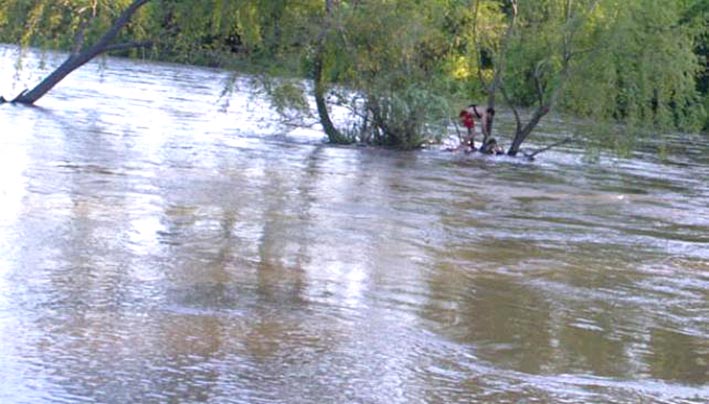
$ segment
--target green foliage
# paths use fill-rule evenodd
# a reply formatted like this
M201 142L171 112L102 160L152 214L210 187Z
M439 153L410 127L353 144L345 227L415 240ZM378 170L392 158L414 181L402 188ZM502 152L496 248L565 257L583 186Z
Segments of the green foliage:
M564 98L564 107L573 112L601 119L616 119L635 126L651 126L658 129L677 128L684 130L696 130L703 119L703 110L695 89L695 80L700 67L692 46L697 30L696 26L681 24L680 1L668 0L660 2L649 0L618 3L606 0L594 11L592 23L584 33L586 45L577 49L584 51L575 56L573 71L575 79L571 80Z
M642 0L628 1L606 0L541 0L533 2L520 2L516 25L511 37L499 39L501 45L482 49L493 49L493 59L502 64L504 88L514 104L528 107L550 105L583 117L590 117L599 122L609 121L622 122L629 127L618 137L602 139L605 145L624 152L631 149L637 137L649 130L660 131L676 128L687 131L698 130L706 120L706 110L697 91L697 80L707 66L696 57L703 45L697 46L697 39L707 36L706 16L686 18L687 9L699 7L700 0Z
M511 0L334 0L328 14L324 0L151 0L120 34L120 41L152 40L156 46L146 56L175 61L241 69L246 65L266 77L283 77L262 82L273 100L275 109L285 114L310 113L305 95L313 89L297 78L312 78L315 59L322 58L322 86L354 112L346 124L348 139L411 148L439 138L456 109L449 100L481 98L496 68L502 68L502 83L512 103L518 106L532 106L551 101L559 109L602 122L620 122L639 128L696 130L709 127L709 71L707 67L709 28L709 3L705 0L554 0L520 1L512 36L507 36L512 14ZM100 37L132 0L0 0L0 41L44 48L73 50L83 37L88 44ZM596 143L630 150L640 130L619 131L611 138L595 134Z
M702 129L705 131L709 131L709 94L703 96L703 108L705 116L705 120Z
M446 99L441 96L439 84L445 76L444 65L451 49L441 28L447 11L444 2L421 2L411 8L411 1L398 0L394 1L375 1L352 4L345 3L334 11L331 22L337 29L329 30L325 45L325 76L329 82L344 85L343 90L338 90L339 98L362 98L366 100L354 116L363 121L353 124L361 134L358 140L399 147L405 149L419 147L429 140L434 140L443 131L432 129L431 123L450 113Z
M694 42L694 49L699 58L699 62L702 66L697 77L697 89L703 99L703 107L705 119L702 128L705 131L709 131L709 1L705 0L687 0L687 7L683 9L683 23L691 27L695 33Z
M403 149L412 149L421 147L428 142L441 140L442 135L446 133L446 128L449 123L450 108L446 99L415 83L408 88L387 95L371 96L368 104L364 105L372 116L373 123L368 133L372 142L377 144L397 147Z
M306 90L304 83L300 80L279 78L280 79L274 79L268 76L261 76L261 85L270 99L274 109L281 115L297 114L306 115L310 115L310 106L305 96Z
M25 47L34 46L49 49L71 50L76 45L77 35L80 31L84 32L84 41L89 42L96 39L104 33L112 23L115 17L130 4L129 0L0 0L0 41L20 44ZM139 27L139 23L135 22L126 34L135 38Z

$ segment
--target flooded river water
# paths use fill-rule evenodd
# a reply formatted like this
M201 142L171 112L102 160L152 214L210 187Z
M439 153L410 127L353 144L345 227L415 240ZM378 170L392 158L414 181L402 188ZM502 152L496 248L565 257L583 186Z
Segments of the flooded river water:
M34 107L0 105L0 402L468 403L473 402L528 403L592 402L705 403L709 397L709 149L699 143L660 162L652 153L588 163L573 145L543 154L537 162L457 155L436 150L398 152L369 148L327 146L318 131L289 131L274 124L265 104L250 95L247 84L239 85L224 113L218 100L226 75L218 71L115 59L101 69L92 64L76 72ZM0 48L2 84L13 83L15 54L11 48ZM19 76L37 79L43 74L29 59ZM541 132L568 131L548 125ZM6 96L22 88L2 87Z

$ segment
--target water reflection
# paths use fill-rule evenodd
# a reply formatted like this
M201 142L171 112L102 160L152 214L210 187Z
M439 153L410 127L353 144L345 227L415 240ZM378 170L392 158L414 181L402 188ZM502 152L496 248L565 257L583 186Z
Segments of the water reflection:
M4 402L69 401L362 402L704 402L709 384L709 212L706 162L685 154L682 164L661 165L649 157L587 165L573 148L551 152L537 163L452 155L433 150L411 153L321 145L319 136L291 135L269 121L264 101L239 93L231 97L229 113L220 112L219 91L224 72L112 60L102 72L90 67L59 87L39 108L0 107L0 174L0 399ZM543 136L553 137L556 129L548 126Z

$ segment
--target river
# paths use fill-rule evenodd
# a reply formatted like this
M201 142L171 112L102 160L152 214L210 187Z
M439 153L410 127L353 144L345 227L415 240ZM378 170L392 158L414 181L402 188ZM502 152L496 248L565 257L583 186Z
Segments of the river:
M244 78L226 99L218 98L229 75L218 70L112 59L77 70L34 107L0 105L0 403L59 402L408 403L577 403L582 402L703 403L709 400L709 149L696 136L690 145L674 141L666 160L643 150L626 159L603 154L599 161L589 163L578 145L568 145L540 155L537 162L453 154L435 148L412 152L325 145L318 130L292 130L276 123L264 102ZM14 70L15 50L0 47L0 78L6 98L46 72L34 55L26 56L22 70ZM551 138L582 129L551 120L542 127L537 139Z

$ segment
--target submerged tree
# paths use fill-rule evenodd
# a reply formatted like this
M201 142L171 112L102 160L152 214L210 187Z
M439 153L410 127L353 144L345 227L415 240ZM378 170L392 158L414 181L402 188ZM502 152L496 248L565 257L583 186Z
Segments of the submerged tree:
M99 2L88 5L73 4L69 2L57 4L49 2L37 2L30 12L29 27L22 41L30 42L32 35L47 28L37 26L41 21L58 19L67 22L72 25L74 36L70 54L66 60L47 77L29 91L24 91L11 101L15 103L33 104L48 92L69 74L101 54L141 47L152 46L150 41L135 41L119 42L115 41L122 29L126 26L137 11L151 0L133 0L108 27L96 42L86 45L87 33L102 28L107 22L107 14L112 10L108 7L99 9Z
M330 115L326 98L327 88L327 83L325 77L325 61L327 48L327 38L334 29L335 22L334 18L336 3L332 0L325 0L325 10L322 18L320 31L315 39L312 61L313 94L320 123L330 142L343 144L351 142L351 139L342 134L335 126Z
M441 131L432 129L435 122L446 119L450 113L446 97L439 95L445 91L439 83L448 79L441 69L443 58L451 48L445 41L440 29L446 9L445 1L434 1L412 7L411 2L406 0L360 2L327 0L317 24L320 28L307 45L304 74L313 79L313 94L319 121L331 142L346 143L355 141L393 146L406 149L419 147L432 137L440 136ZM330 116L329 107L333 106L328 99L334 99L336 104L348 108L351 113L342 128L337 128ZM304 18L303 24L312 23Z
M0 0L0 40L69 51L67 59L41 83L13 99L18 103L33 104L70 73L99 55L149 46L151 57L237 69L246 64L273 82L281 81L296 85L268 87L284 111L289 105L302 109L308 105L303 96L312 97L319 123L332 143L363 142L413 149L436 137L445 136L453 112L449 100L473 95L485 97L488 107L497 108L500 95L513 112L516 125L507 154L516 155L543 118L554 108L601 120L613 120L664 127L696 128L703 118L697 83L702 65L696 55L707 48L700 43L707 34L706 16L697 17L706 7L704 0L635 0L621 3L616 0L432 0L426 1L400 0L239 0L112 0ZM352 111L347 120L333 119L334 107L340 105ZM523 108L531 109L528 119L523 119Z
M692 50L693 38L707 26L681 24L682 0L668 0L661 2L642 0L620 3L610 0L545 0L533 2L475 0L471 5L475 12L470 27L473 64L479 73L468 77L480 83L488 96L488 106L494 108L498 91L505 98L515 117L516 128L508 154L514 156L544 117L554 108L603 121L616 120L637 125L651 125L657 128L679 127L696 129L701 117L701 109L694 86L695 78L700 65ZM504 16L504 28L491 35L480 28L499 22L499 16ZM531 108L531 113L525 122L522 117L521 108Z
M581 38L585 26L601 0L569 0L549 2L544 9L526 8L526 4L522 8L525 17L519 29L514 23L518 12L517 0L513 0L510 34L505 39L510 41L506 65L502 67L504 74L509 74L519 82L519 75L524 74L527 78L526 87L533 96L535 106L530 118L524 124L516 105L509 97L501 79L498 83L501 91L513 110L516 126L514 137L507 153L512 156L518 155L521 146L537 126L543 117L549 113L557 104L559 98L568 82L572 79L574 59L587 50L581 48L583 43L588 42L586 38Z
M0 40L19 43L23 47L35 46L45 49L56 49L70 52L65 61L33 88L18 95L12 102L32 105L71 73L98 56L109 53L127 54L131 49L150 48L149 56L179 62L218 65L229 65L236 56L248 53L266 42L263 32L280 23L265 18L266 13L272 16L283 1L255 1L187 0L183 1L161 0L68 0L59 2L52 0L0 0ZM270 45L275 46L279 36L275 33L273 38L268 38Z

